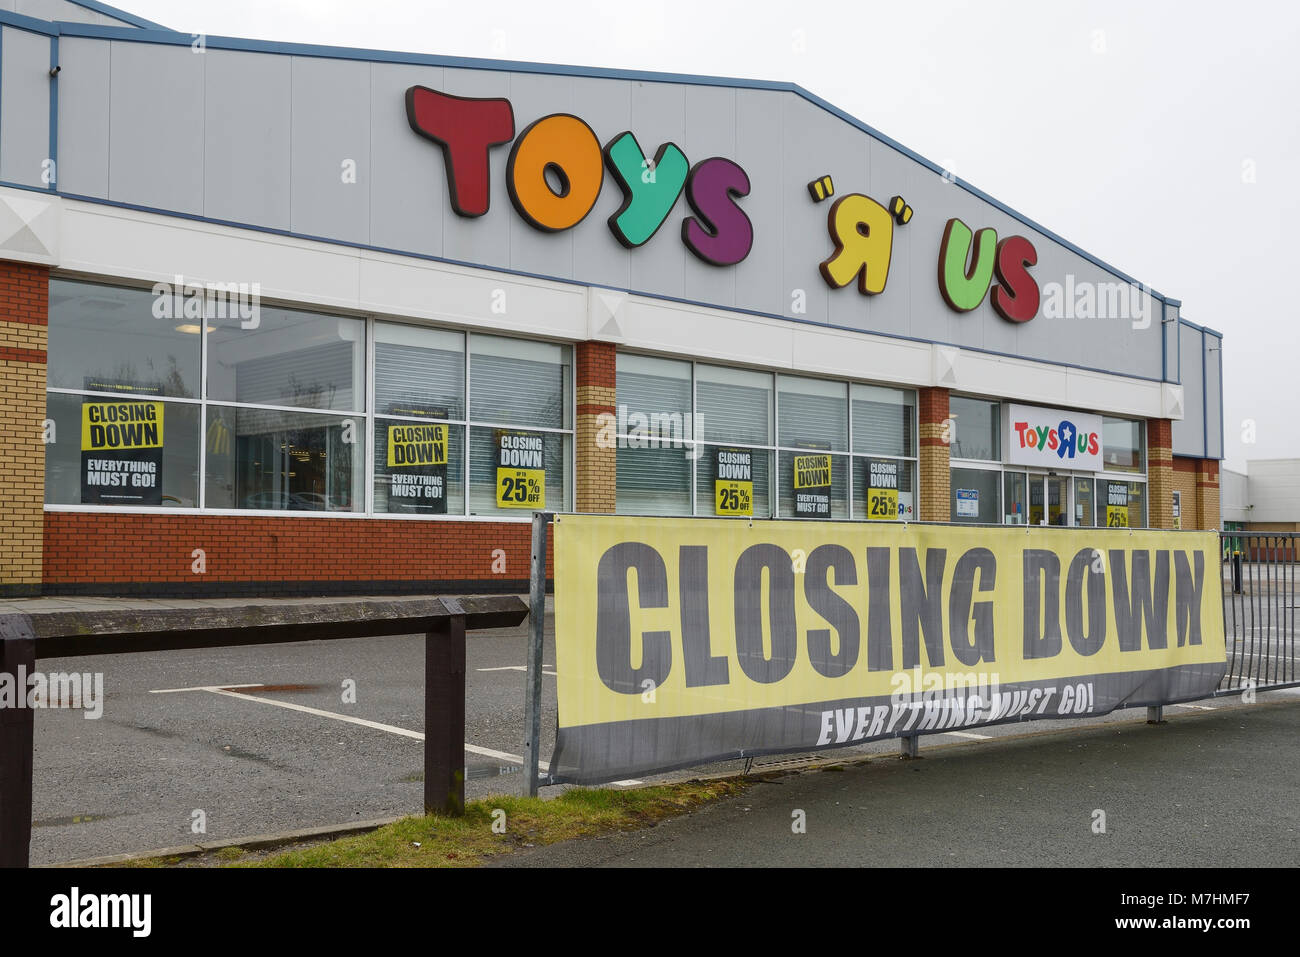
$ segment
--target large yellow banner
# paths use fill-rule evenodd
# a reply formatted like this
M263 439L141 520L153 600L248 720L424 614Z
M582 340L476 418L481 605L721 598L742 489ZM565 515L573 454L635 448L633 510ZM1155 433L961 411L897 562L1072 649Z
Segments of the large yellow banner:
M925 700L943 699L945 728L1028 718L1101 714L1123 704L1153 703L1208 695L1222 675L1225 658L1218 545L1215 533L1102 529L1014 528L568 516L556 517L555 596L561 758L567 729L588 729L587 736L567 734L569 763L559 771L576 779L670 766L729 754L812 748L926 729ZM625 746L652 756L634 761L612 758L608 749ZM647 744L646 737L672 739L672 745ZM593 770L592 748L606 752Z

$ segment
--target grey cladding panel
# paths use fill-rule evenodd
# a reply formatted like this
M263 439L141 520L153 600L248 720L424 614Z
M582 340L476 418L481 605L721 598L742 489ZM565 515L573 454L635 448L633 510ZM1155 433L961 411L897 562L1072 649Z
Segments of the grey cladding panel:
M1207 431L1207 441L1206 456L1212 458L1224 456L1223 439L1221 363L1222 338L1206 334L1204 338L1206 351L1205 358L1205 400Z
M115 26L134 26L126 21L62 0L11 0L0 5L0 9L5 9L24 15L52 22L56 21Z
M66 37L60 41L59 59L62 69L59 75L59 177L61 189L74 194L105 198L109 191L110 96L110 45L96 40Z
M784 288L783 260L784 248L781 187L784 169L782 149L778 149L785 116L771 93L740 88L736 92L737 114L736 120L737 152L733 158L746 170L751 182L751 193L743 205L755 228L753 248L748 258L736 266L736 305L742 308L792 317L789 291Z
M50 40L46 36L6 26L2 32L2 69L0 79L0 179L17 184L43 187L44 161L49 157Z
M442 256L444 217L454 217L447 196L447 178L441 151L431 142L416 135L411 129L406 116L404 92L415 84L441 90L444 76L441 68L377 63L371 66L371 171L364 178L370 201L370 243L378 247L431 256Z
M201 216L204 211L205 122L204 74L206 54L197 54L188 46L178 47L120 41L111 41L111 129L109 181L111 200ZM264 213L251 222L263 226Z
M1181 346L1182 383L1184 388L1184 418L1172 422L1172 437L1174 450L1180 454L1201 456L1205 454L1202 401L1203 380L1202 375L1203 338L1201 332L1192 326L1181 324L1179 331ZM1217 432L1217 415L1214 421Z
M374 173L371 156L371 64L362 62L296 56L292 62L292 110L291 229L298 234L366 243L370 241L370 191Z
M252 222L281 231L290 229L290 128L291 106L290 81L293 58L209 49L206 54L196 56L206 65L205 136L206 149L204 215L210 218L238 222Z

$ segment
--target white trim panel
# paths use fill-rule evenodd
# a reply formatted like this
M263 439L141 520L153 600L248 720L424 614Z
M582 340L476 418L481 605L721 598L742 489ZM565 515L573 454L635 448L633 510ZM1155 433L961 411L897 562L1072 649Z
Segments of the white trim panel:
M62 213L54 265L68 271L151 282L170 281L178 274L197 282L259 282L264 298L387 316L457 323L473 328L577 341L595 337L623 347L720 362L917 387L941 385L960 391L1111 414L1152 418L1168 417L1169 404L1161 383L948 347L939 363L933 344L831 328L526 277L55 197ZM0 187L0 200L31 195Z

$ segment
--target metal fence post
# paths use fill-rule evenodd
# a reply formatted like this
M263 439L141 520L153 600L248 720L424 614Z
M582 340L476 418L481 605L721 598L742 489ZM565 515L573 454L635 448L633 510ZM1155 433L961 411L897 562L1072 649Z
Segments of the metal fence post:
M32 817L34 713L27 705L27 678L35 669L35 640L29 619L21 615L0 617L0 675L8 675L14 691L13 707L0 707L0 867L26 868L29 863Z
M919 735L912 734L899 736L900 752L900 758L908 759L917 758L919 751Z
M436 812L458 815L464 812L464 767L466 660L465 633L465 616L456 599L443 599L444 606L454 615L437 630L426 634L425 673L424 813Z
M532 525L530 581L530 622L525 705L525 738L523 752L524 796L535 797L539 793L541 696L544 643L546 581L546 561L548 526L553 514L546 512L534 512Z

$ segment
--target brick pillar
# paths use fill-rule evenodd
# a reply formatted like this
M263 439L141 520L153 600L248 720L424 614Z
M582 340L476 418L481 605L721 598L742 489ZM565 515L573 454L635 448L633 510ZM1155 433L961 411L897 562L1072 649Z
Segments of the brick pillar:
M1148 499L1148 526L1153 529L1173 529L1173 514L1172 493L1175 488L1172 447L1171 421L1167 419L1151 419L1147 421ZM1184 528L1191 524L1187 521L1188 503L1184 503Z
M1219 461L1211 459L1199 460L1196 475L1196 498L1197 514L1200 520L1200 528L1206 530L1218 530L1221 524L1220 505Z
M612 343L586 341L577 344L575 361L577 418L575 424L576 460L576 483L575 506L576 512L611 513L615 511L616 487L616 448L613 440L613 417L615 413L616 349Z
M39 595L42 579L44 479L45 450L43 440L43 421L46 416L46 377L49 267L0 260L0 459L4 464L3 492L0 497L0 595Z
M949 418L949 391L945 388L920 388L918 397L919 407L919 494L920 498L919 517L921 521L940 522L951 521L950 435L945 424Z

